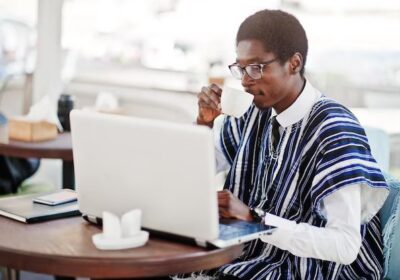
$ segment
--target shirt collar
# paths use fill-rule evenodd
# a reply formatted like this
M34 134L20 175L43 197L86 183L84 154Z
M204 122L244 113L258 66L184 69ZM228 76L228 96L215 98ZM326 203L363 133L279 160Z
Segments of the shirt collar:
M276 116L277 121L281 126L285 128L301 120L306 114L313 106L321 96L321 93L317 90L306 80L305 82L305 86L303 90L293 104L291 105L285 110L279 114L276 113L275 109L272 108L272 116Z

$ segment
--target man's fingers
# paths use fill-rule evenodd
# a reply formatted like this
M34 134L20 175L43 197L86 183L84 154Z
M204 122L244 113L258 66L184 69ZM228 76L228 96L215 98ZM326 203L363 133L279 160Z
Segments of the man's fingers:
M211 108L211 109L215 110L219 110L218 102L216 102L213 100L207 95L202 93L198 97L198 103L199 107Z
M216 93L212 93L208 96L210 100L214 103L216 108L220 108L220 102L221 104L220 97L215 94Z
M228 210L227 209L223 207L219 207L219 216L223 218L229 218L231 217Z
M207 109L218 110L218 108L216 108L215 103L214 103L211 101L205 101L204 99L200 99L199 98L198 103L199 108L203 108Z
M222 89L217 85L216 84L212 84L208 87L213 91L214 91L215 94L220 97L222 93Z
M218 193L216 194L221 195L230 195L231 193L229 190L225 189L221 190L216 192Z
M209 94L210 99L218 106L220 104L221 100L222 89L217 86L218 85L213 84L208 88L210 89Z
M218 204L222 206L226 206L225 207L229 206L230 199L229 192L223 191L218 191L217 196L218 200Z
M203 87L201 91L198 95L199 103L198 101L199 106L202 104L206 104L207 106L219 111L220 97L217 92L216 92L208 87Z
M219 209L223 209L223 217L228 218L233 217L232 212L231 214L233 203L232 196L233 198L233 196L231 192L227 190L223 190L217 192L218 203Z
M222 198L218 198L218 205L221 207L228 207L229 205L229 200L225 198L221 197Z
M217 194L218 198L223 197L229 199L232 195L232 193L228 190L220 190L222 191L218 191Z

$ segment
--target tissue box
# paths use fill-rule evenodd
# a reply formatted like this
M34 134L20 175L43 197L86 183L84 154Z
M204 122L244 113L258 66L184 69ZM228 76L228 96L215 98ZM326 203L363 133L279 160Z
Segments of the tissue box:
M9 138L13 140L26 141L34 142L37 141L43 141L52 139L56 138L58 133L57 128L55 124L44 121L34 121L21 118L15 118L9 120Z

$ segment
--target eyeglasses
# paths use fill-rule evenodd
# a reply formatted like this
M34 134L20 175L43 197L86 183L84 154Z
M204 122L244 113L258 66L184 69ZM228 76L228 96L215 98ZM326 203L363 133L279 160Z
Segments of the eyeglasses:
M251 78L256 80L261 79L263 70L264 67L278 60L278 58L274 58L274 59L261 63L245 65L247 66L243 67L242 67L236 63L232 64L228 66L233 77L237 79L242 79L245 73Z

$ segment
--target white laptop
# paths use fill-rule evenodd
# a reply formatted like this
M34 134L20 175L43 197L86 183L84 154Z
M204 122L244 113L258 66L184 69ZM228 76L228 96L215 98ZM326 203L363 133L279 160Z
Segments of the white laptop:
M80 211L91 221L99 220L104 210L119 215L136 208L142 209L142 226L152 232L168 234L184 240L194 240L197 245L223 247L245 242L271 232L272 228L261 224L230 220L224 226L219 223L216 187L214 147L212 131L206 127L162 121L73 110L70 114L76 186Z

